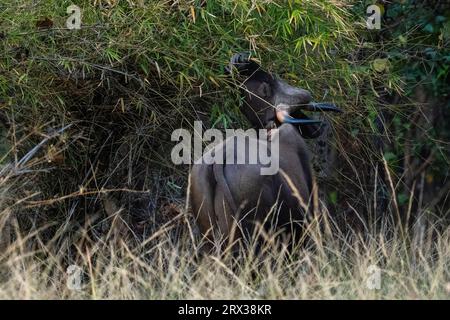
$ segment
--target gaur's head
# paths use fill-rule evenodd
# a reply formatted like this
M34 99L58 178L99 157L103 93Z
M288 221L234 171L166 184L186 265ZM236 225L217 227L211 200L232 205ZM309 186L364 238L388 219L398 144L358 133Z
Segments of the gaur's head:
M284 123L290 123L298 126L303 137L308 138L314 138L321 134L320 125L320 121L311 119L302 111L340 111L334 104L312 102L311 94L306 90L290 85L276 76L262 70L256 62L249 59L248 53L237 53L231 59L230 64L227 68L227 72L237 71L239 78L243 78L242 87L243 93L245 100L242 110L243 113L253 125L259 128L265 128L268 124L273 123L278 126Z

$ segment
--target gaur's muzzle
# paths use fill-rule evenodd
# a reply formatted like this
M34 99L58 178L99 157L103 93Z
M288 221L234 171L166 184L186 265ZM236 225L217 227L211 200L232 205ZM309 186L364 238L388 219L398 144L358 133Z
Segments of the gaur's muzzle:
M300 111L296 110L290 112L293 106L282 105L278 105L276 108L276 116L277 120L281 123L302 124L320 124L322 121L311 119L304 114ZM299 109L307 111L313 111L315 112L320 111L324 112L328 111L339 112L343 112L333 104L329 103L318 103L312 102L307 105L303 106L298 106ZM300 113L300 117L298 117Z

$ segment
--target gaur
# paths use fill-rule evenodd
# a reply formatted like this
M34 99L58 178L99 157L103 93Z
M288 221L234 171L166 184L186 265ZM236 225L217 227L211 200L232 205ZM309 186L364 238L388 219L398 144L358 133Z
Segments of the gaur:
M224 245L231 241L252 235L257 225L263 226L265 230L271 229L289 237L291 241L301 234L302 226L312 194L313 182L308 149L304 139L317 137L320 133L320 121L309 118L303 111L340 111L335 105L326 103L314 103L308 91L290 85L276 76L265 71L244 52L233 56L227 71L235 74L237 79L242 79L241 90L244 97L244 103L241 110L255 128L276 129L279 146L279 170L273 175L261 175L261 168L265 166L260 163L251 164L219 163L208 164L197 161L192 167L188 192L191 209L201 233L211 243L218 239ZM213 149L215 153L223 152L231 144L235 145L238 138L232 137L219 144ZM260 144L271 150L271 143ZM253 137L245 140L248 145Z

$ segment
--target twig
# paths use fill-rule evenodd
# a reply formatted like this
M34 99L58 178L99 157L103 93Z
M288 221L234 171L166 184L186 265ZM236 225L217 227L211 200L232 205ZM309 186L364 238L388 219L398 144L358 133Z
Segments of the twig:
M103 194L111 192L118 192L141 193L147 193L150 191L148 190L134 190L126 188L120 188L118 189L106 189L87 191L82 190L75 192L53 199L40 200L32 201L27 201L27 207L30 207L44 205L50 205L71 198L82 196L90 195Z
M16 164L16 168L19 167L24 166L43 145L49 140L59 135L60 134L72 125L73 124L70 124L56 131L52 134L43 139L39 144L34 147L23 157Z

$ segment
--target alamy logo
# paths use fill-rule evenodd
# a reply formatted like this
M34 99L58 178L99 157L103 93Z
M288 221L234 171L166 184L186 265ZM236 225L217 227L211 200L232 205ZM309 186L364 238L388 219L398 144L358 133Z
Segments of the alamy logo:
M380 6L374 4L367 7L366 12L369 15L366 21L367 28L370 30L377 29L377 30L381 29L381 10Z
M379 290L381 287L381 271L379 267L375 265L371 265L367 268L367 272L368 276L366 280L366 287L370 290Z
M82 279L83 269L76 265L71 265L67 267L66 272L67 276L67 280L66 284L68 289L71 290L80 291L82 288Z
M70 5L67 9L66 12L71 15L70 16L66 21L66 27L69 29L80 29L81 27L81 10L78 6L74 5Z
M182 164L202 163L207 164L256 164L260 166L260 171L261 175L273 175L277 173L279 169L279 134L278 129L267 130L262 128L258 132L252 128L245 131L241 129L229 129L225 130L225 140L222 132L217 129L209 129L203 132L201 121L195 121L193 136L188 129L177 129L172 132L171 140L180 142L172 148L171 157L172 162L177 165ZM203 151L203 143L209 143Z

